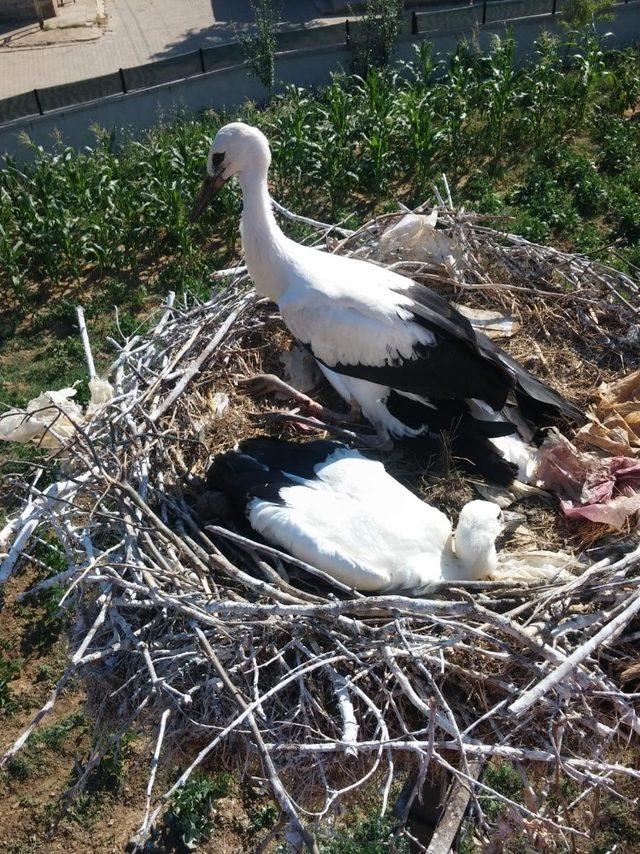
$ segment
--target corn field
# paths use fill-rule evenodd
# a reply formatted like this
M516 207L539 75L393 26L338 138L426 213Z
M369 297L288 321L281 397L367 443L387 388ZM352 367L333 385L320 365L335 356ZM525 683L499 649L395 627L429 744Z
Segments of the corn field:
M79 292L93 298L95 312L143 298L149 290L207 291L210 268L229 262L235 245L240 204L237 188L228 185L204 221L191 226L187 216L201 173L209 142L221 124L235 117L257 125L268 135L274 151L274 196L296 212L335 219L392 206L398 198L410 205L428 197L432 181L444 171L456 189L456 197L484 213L514 217L509 228L533 240L558 242L625 268L640 265L640 125L634 112L640 99L640 64L638 50L606 52L597 38L585 37L580 45L560 45L549 37L539 39L536 58L523 67L516 66L514 41L497 38L488 56L463 43L446 62L422 44L412 63L359 76L336 76L331 85L315 93L291 86L262 110L249 104L234 116L208 113L158 126L141 140L121 140L96 129L96 146L79 153L60 143L53 154L38 149L30 166L10 161L0 175L0 295L15 319L34 311L60 319ZM153 263L159 275L147 275Z

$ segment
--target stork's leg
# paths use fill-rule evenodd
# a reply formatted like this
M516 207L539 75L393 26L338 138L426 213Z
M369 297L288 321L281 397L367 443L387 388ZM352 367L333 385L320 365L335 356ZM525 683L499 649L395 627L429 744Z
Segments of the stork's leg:
M303 418L297 420L294 413L273 413L272 417L280 417L290 423L295 423L301 432L307 432L318 427L312 423L312 419L318 419L332 432L346 439L354 440L366 447L385 452L391 450L393 442L388 432L382 424L373 423L377 435L355 433L342 429L339 425L350 425L361 418L361 409L353 397L349 399L350 409L348 414L336 412L320 404L305 394L294 388L273 374L262 374L247 378L238 379L238 385L249 394L258 396L275 393L280 398L294 401L311 419ZM330 429L330 425L338 425L334 431Z
M378 422L372 422L376 432L376 436L371 439L368 444L372 449L387 453L393 449L394 443L389 433L382 423Z
M238 385L251 396L262 396L270 394L275 394L282 399L293 401L308 414L328 422L339 424L348 422L348 416L334 411L320 404L305 394L299 391L273 374L262 374L238 380Z

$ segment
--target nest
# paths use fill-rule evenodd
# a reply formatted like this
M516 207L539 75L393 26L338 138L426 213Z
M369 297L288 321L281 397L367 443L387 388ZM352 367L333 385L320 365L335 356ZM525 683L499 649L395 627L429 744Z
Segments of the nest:
M482 828L481 794L502 800L521 832L587 835L536 794L528 775L571 778L582 795L600 787L611 794L617 776L640 777L639 771L616 761L616 744L640 733L640 720L621 676L639 635L632 624L640 611L640 548L603 550L600 560L568 583L535 587L505 582L455 584L425 599L361 595L223 522L207 527L198 492L212 455L257 431L286 432L299 413L268 410L238 393L234 377L277 368L274 351L288 341L273 307L257 297L243 268L215 274L224 284L209 301L167 299L144 332L124 341L109 372L116 396L81 423L57 455L63 473L52 479L47 464L11 481L24 506L0 534L6 550L0 576L4 580L38 542L56 540L68 556L68 568L33 589L64 584L77 612L70 663L47 702L3 759L14 755L49 711L71 677L82 676L107 737L94 749L74 789L80 789L93 768L134 722L155 733L145 809L134 844L145 844L169 798L201 764L215 761L267 780L292 838L314 849L313 826L370 779L379 784L380 810L390 809L397 766L414 774L396 807L397 833L404 833L408 812L428 773L439 766L466 788ZM465 263L462 277L446 265L386 258L387 264L424 282L454 301L517 314L522 328L505 346L573 399L585 404L596 383L638 356L637 282L615 269L490 228L486 220L441 203L439 232L456 242ZM334 251L378 259L381 233L403 214L387 214L352 233L291 215ZM481 767L493 757L515 763L530 795L518 804L482 781ZM442 478L395 457L404 480L445 502ZM167 792L156 792L157 761L180 756L183 771ZM560 542L551 522L541 525L552 547ZM304 420L316 431L337 429L314 418ZM470 484L456 473L461 499L469 497ZM231 405L218 414L220 392L229 395ZM354 434L341 428L337 433L348 442Z

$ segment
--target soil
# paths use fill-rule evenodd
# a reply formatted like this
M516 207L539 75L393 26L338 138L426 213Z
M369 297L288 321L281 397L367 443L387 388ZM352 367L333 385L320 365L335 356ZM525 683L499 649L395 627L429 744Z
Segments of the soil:
M145 793L152 747L146 737L138 734L127 746L121 774L89 784L87 793L74 800L65 799L65 793L73 782L80 763L86 761L92 744L92 723L86 715L86 695L82 684L71 683L63 691L52 712L44 718L35 736L0 773L0 851L10 854L30 854L35 851L107 854L124 851L140 824L144 813ZM19 664L19 669L8 685L10 700L9 708L0 708L1 748L5 749L18 737L47 699L55 682L63 672L68 656L68 645L63 627L49 645L41 644L33 626L42 626L42 608L16 602L16 597L37 580L35 568L27 566L7 583L0 620L0 656ZM267 833L252 825L251 817L264 798L249 800L245 792L231 790L231 794L216 801L213 813L213 833L210 841L199 846L198 851L225 854L247 851L247 836L255 837L255 841ZM171 784L171 768L161 768L158 775L157 787L161 792ZM54 735L60 728L69 730L58 739ZM163 845L152 850L166 850Z

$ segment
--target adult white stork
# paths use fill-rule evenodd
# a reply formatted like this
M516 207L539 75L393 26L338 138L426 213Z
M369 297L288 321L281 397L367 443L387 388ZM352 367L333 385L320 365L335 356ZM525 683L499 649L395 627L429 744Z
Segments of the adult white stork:
M509 522L523 519L517 514L507 513L491 502L474 499L463 507L454 533L447 515L424 502L388 474L381 463L341 444L325 440L297 443L262 437L243 440L235 450L216 456L207 475L209 489L222 491L255 532L271 543L355 589L368 592L402 592L419 595L438 582L509 578L520 580L544 580L567 575L555 565L506 564L501 570L495 542Z
M209 151L206 176L192 210L192 220L200 216L216 193L232 177L237 175L243 194L241 233L246 264L258 292L278 303L283 320L296 339L311 351L329 382L351 406L356 405L384 439L417 438L432 442L442 430L452 434L452 454L496 483L509 484L517 474L523 480L530 457L524 442L558 414L580 422L583 414L559 394L543 384L481 334L441 296L407 278L369 262L338 256L301 245L286 237L276 223L266 181L271 158L268 142L258 129L236 121L219 129Z

